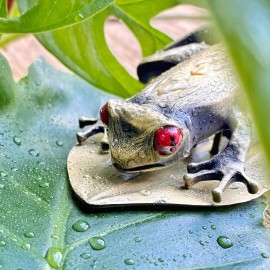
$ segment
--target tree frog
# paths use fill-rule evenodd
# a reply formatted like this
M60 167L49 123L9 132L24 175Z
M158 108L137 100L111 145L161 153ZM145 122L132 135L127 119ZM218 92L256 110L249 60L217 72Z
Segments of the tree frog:
M80 143L90 136L99 132L108 132L109 149L112 163L117 170L128 173L134 173L150 171L167 167L189 156L192 148L202 141L215 134L224 134L229 140L224 150L217 151L217 145L212 149L213 155L211 159L198 163L190 163L187 167L187 172L184 176L185 187L190 188L199 181L220 180L220 182L212 192L213 201L220 202L222 194L231 183L238 181L246 184L248 191L253 194L258 192L258 184L245 174L245 160L250 143L251 127L248 117L242 112L237 104L239 93L239 83L223 46L219 44L209 46L204 43L192 43L181 46L172 46L143 61L138 68L138 73L142 82L150 81L140 93L126 100L110 100L101 108L100 117L103 125L97 125L86 131L77 133L77 137ZM81 119L81 126L94 123L96 121ZM103 147L107 145L104 138ZM153 75L158 77L150 80Z

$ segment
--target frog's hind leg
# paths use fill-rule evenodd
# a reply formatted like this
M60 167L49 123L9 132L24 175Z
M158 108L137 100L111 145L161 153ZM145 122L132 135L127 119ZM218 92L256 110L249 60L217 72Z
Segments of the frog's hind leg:
M168 70L174 66L190 58L201 51L206 49L215 42L214 38L209 34L214 31L208 26L204 26L195 32L192 33L180 40L178 40L170 44L164 49L157 52L157 53L146 58L141 62L137 68L137 73L139 78L142 83L147 83L153 78L158 76L162 73Z
M215 135L213 141L212 147L210 151L210 154L213 156L219 153L221 144L222 137L226 137L229 141L231 137L231 131L229 129L225 129L225 130L216 134Z
M220 182L216 188L212 192L212 197L214 202L220 202L222 195L229 185L234 182L241 182L246 185L249 193L254 194L258 192L259 188L258 184L247 176L245 172L245 162L250 143L251 129L248 118L238 110L234 108L229 125L231 132L231 136L228 143L225 148L209 160L198 163L190 163L187 167L188 174L184 175L185 186L188 188L199 182L209 180L219 180Z

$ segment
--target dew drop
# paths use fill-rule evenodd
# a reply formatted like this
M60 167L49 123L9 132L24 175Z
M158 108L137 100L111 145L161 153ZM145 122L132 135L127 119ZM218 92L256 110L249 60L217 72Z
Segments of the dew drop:
M268 259L269 257L269 255L265 253L261 253L262 258Z
M201 240L199 241L200 245L204 246L205 244L205 242Z
M14 166L11 170L14 172L17 172L19 169L15 167Z
M62 147L63 146L63 142L61 140L57 140L56 143L57 146Z
M21 248L28 251L29 250L30 250L31 245L29 243L25 242L23 244L22 242Z
M6 242L4 241L0 241L0 247L2 247L6 246Z
M21 139L19 137L15 136L13 137L13 141L16 145L21 146Z
M47 252L45 257L47 261L52 268L59 269L61 267L63 254L61 249L57 247L50 247Z
M151 191L148 189L144 189L139 192L139 193L144 196L148 196L151 195Z
M28 152L31 156L36 157L40 156L39 155L39 152L38 152L34 149L29 149Z
M0 184L0 190L4 189L4 184Z
M3 178L7 176L7 173L6 173L2 171L0 171L0 178Z
M43 183L41 183L40 182L39 187L44 188L45 188L49 187L49 183L47 182Z
M77 14L75 17L75 21L78 22L83 20L84 19L84 15L81 13Z
M203 230L207 230L207 227L205 226L202 227Z
M84 259L89 259L91 257L90 253L83 253L79 256L82 257Z
M211 229L214 230L216 230L216 226L215 225L211 225Z
M77 232L83 232L87 231L90 227L89 223L85 222L87 221L81 220L79 220L75 222L72 226L73 230Z
M135 237L135 242L141 242L141 238L139 237Z
M53 234L51 236L52 239L56 239L59 240L59 237L57 235Z
M124 261L126 265L134 265L134 260L130 259L125 259Z
M32 238L36 235L32 232L27 232L23 235L28 238Z
M102 250L106 247L106 243L105 242L102 238L98 237L93 237L89 239L89 243L94 250Z
M222 248L226 249L229 248L233 246L233 242L230 240L231 239L225 236L220 236L217 238L217 242Z
M255 214L251 213L253 214L250 214L250 217L253 218L255 217Z

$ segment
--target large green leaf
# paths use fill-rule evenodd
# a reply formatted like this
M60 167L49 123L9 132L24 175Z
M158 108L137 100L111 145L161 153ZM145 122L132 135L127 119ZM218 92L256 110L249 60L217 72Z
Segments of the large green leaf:
M96 14L112 4L115 0L75 0L48 0L44 1L40 0L17 0L19 6L23 15L13 18L0 18L0 32L7 33L31 33L51 30L80 22ZM6 0L2 0L0 3L0 8L2 4Z
M270 235L262 225L262 212L266 205L263 199L237 206L218 209L180 209L176 211L129 211L96 213L84 211L79 206L69 187L66 169L67 154L75 142L75 133L77 129L77 120L80 115L96 116L100 107L110 96L94 89L77 77L55 71L42 60L38 60L30 69L28 77L17 83L12 80L11 73L6 61L0 57L0 149L1 153L0 170L0 268L7 270L24 269L48 269L52 268L71 269L199 269L268 269L270 250ZM93 237L101 237L107 246L101 250L104 246L102 240ZM233 246L229 248L231 239ZM89 230L85 221L90 225Z
M247 1L243 0L227 1L218 0L216 1L209 1L209 5L219 27L223 35L240 76L246 91L247 95L253 114L268 160L268 164L270 164L270 139L269 141L270 127L269 123L270 115L270 111L269 107L270 101L270 49L269 51L270 37L269 33L270 25L270 0L253 0Z
M106 9L84 22L62 29L37 35L38 38L45 47L62 62L75 72L92 84L109 92L125 97L135 94L142 86L138 81L131 77L128 73L113 56L108 47L104 35L104 24L106 20L110 15L114 15L126 24L131 30L141 44L143 54L148 55L165 46L171 39L155 29L149 24L151 18L159 12L176 4L177 0L161 1L158 5L154 5L152 0L139 1L129 0L119 0Z

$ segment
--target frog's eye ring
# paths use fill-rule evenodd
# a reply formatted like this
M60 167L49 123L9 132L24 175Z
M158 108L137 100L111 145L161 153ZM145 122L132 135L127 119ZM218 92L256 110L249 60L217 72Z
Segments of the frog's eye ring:
M108 106L108 103L107 103L104 105L103 106L100 111L100 118L103 123L108 126L109 122Z
M160 154L161 155L169 155L176 151L179 147L181 143L182 139L182 132L180 128L173 126L168 126L170 125L159 128L156 132L155 132L153 144L154 150Z

